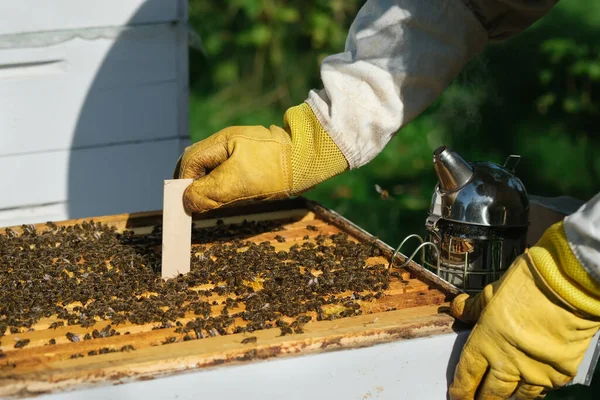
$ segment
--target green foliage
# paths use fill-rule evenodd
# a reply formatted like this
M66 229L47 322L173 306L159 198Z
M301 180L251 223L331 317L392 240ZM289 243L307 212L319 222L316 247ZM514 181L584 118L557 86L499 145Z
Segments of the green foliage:
M548 67L540 71L540 82L548 91L540 96L537 104L540 112L545 115L551 112L567 114L579 118L597 117L599 106L597 96L592 96L597 93L600 87L600 47L591 46L586 43L579 43L572 39L557 38L545 41L541 47L541 51L548 61Z
M191 88L206 97L214 97L214 101L223 104L238 103L246 98L252 101L252 105L229 114L248 113L268 107L284 109L304 99L308 89L319 85L318 70L321 57L343 50L347 29L362 2L355 0L324 0L308 2L299 0L290 1L282 0L235 0L224 2L191 0L189 4L190 12L190 23L201 36L207 55L206 59L197 53L191 53ZM212 124L228 124L229 118L210 118Z

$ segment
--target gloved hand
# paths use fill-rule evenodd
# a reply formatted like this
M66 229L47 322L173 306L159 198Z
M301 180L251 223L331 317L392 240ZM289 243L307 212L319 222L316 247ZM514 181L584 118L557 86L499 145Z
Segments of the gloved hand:
M240 126L228 127L207 138L188 147L179 159L174 174L174 178L194 178L195 180L184 192L184 205L190 212L202 212L245 200L270 200L284 198L302 193L319 183L348 169L348 163L339 149L320 124L307 103L287 109L284 118L284 127Z
M467 323L476 323L462 352L449 392L451 399L534 399L547 390L561 387L573 379L593 336L600 328L600 284L592 279L579 263L569 246L561 222L550 227L537 244L516 259L507 272L496 282L485 287L483 291L472 298L465 294L458 295L451 304L451 314Z

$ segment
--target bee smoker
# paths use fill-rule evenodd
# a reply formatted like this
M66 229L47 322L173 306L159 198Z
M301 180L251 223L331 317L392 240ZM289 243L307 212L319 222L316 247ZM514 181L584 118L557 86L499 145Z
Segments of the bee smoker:
M395 250L390 261L390 269L401 248L410 238L417 237L421 243L403 264L395 267L400 269L411 261L418 252L422 253L422 264L443 279L467 293L475 294L481 291L486 285L495 281L508 269L517 256L526 250L530 208L529 197L523 184L513 172L521 157L510 155L502 166L491 162L467 162L458 154L446 146L441 146L433 152L433 163L438 179L432 198L428 217L425 224L429 241L424 241L417 233L407 236ZM600 354L600 330L593 338L573 380L566 385L580 384L590 386ZM542 218L543 202L533 200L533 216ZM533 224L537 231L544 230L552 222L552 218L559 218L555 216ZM531 233L536 234L535 228Z
M444 145L433 151L433 163L438 179L433 195L428 217L425 225L435 249L429 248L425 257L425 263L443 279L468 293L479 292L488 284L498 279L508 268L517 256L525 251L529 216L529 202L526 190L519 178L514 175L514 169L520 159L520 156L509 156L503 166L490 162L467 162L457 153Z

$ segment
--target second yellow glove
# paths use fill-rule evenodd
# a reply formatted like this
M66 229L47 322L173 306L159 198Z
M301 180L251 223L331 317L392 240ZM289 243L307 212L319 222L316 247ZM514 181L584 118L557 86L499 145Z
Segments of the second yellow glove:
M466 323L476 323L462 352L450 390L451 400L492 399L535 399L547 390L561 387L573 379L593 336L600 328L600 283L593 281L576 259L570 248L561 222L548 229L538 243L525 253L517 258L500 280L488 286L474 298L464 294L456 297L451 306L452 314Z
M189 211L202 212L246 200L273 200L300 194L321 182L348 169L348 163L339 149L320 124L308 105L304 103L287 110L284 116L284 127L240 126L228 127L207 138L188 147L180 157L173 178L191 178L196 179L184 193L184 204Z

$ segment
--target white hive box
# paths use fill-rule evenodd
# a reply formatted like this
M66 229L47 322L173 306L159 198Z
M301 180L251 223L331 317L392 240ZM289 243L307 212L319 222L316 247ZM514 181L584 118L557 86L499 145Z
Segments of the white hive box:
M0 202L0 226L155 209L161 209L162 187L155 183L170 178L177 158L188 142L187 115L188 84L187 49L187 0L114 0L92 1L70 0L30 0L26 2L2 1L0 7L3 22L0 28L0 178L5 183Z

